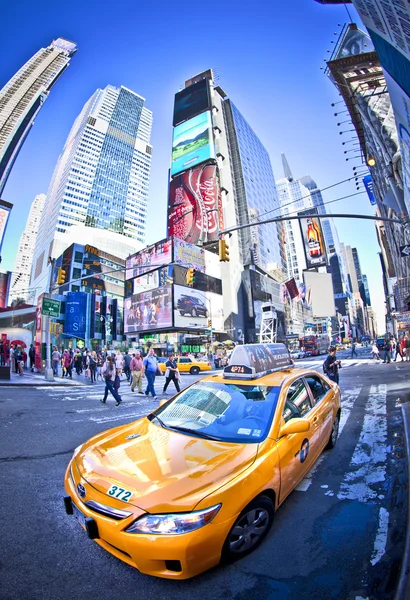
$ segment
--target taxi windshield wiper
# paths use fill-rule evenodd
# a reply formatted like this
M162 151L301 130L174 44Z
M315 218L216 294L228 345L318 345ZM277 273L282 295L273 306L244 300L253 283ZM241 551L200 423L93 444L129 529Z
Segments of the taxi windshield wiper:
M167 427L165 424L156 414L152 413L147 416L147 418L152 422L155 418L163 428L167 429Z
M218 441L222 441L222 438L218 437L196 430L179 426L175 426L167 425L165 426L169 429L189 433L194 435L195 436L207 439L209 439Z

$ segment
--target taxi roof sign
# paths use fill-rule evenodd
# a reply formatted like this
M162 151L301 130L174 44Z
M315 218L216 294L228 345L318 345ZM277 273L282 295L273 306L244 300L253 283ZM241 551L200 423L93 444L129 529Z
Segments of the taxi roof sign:
M287 348L284 344L276 344L258 344L240 345L236 346L231 355L229 364L224 370L223 377L231 379L254 379L262 377L267 374L285 369L295 367Z

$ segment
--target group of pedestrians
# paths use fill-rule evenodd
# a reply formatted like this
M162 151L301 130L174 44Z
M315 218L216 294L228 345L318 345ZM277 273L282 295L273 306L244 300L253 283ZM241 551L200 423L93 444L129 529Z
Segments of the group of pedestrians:
M383 364L391 363L392 361L397 362L397 358L400 357L400 362L410 361L410 335L405 335L399 340L385 338L382 349L383 353ZM381 361L379 348L376 342L373 342L372 347L372 354L373 360Z

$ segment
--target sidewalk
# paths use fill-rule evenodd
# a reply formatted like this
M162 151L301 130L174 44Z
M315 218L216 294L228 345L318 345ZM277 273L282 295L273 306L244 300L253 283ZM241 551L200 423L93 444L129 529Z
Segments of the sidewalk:
M25 370L23 377L13 372L11 374L11 380L0 380L0 387L20 387L43 386L59 386L64 385L68 387L73 386L83 386L84 382L73 380L66 378L61 378L61 376L54 377L54 381L46 381L44 375L40 373L35 373Z

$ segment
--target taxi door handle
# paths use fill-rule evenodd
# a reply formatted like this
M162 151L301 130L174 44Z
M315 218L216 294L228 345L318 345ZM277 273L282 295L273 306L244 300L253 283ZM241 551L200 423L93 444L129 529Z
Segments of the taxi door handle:
M318 417L317 416L313 418L312 421L313 423L317 423L318 421Z

